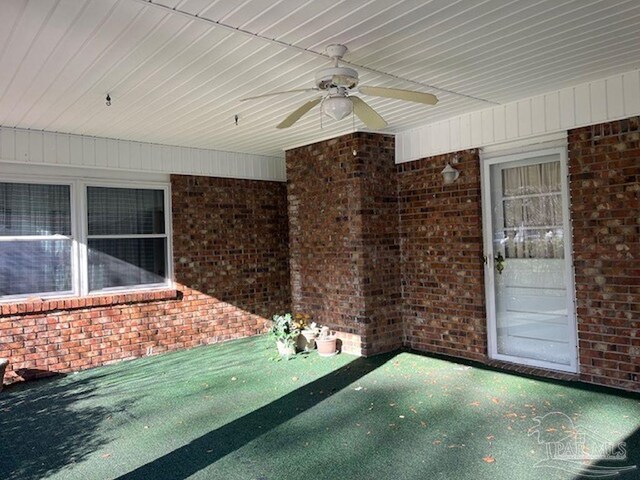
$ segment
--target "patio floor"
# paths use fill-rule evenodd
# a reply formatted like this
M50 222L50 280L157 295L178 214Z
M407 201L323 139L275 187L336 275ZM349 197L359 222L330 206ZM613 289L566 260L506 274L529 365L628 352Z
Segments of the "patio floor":
M272 480L301 478L310 479L574 479L582 475L612 473L604 468L640 467L640 403L638 396L616 395L606 391L521 377L409 353L388 354L362 360L345 354L323 359L314 354L273 362L274 349L264 336L182 351L99 368L67 376L8 387L0 396L0 479L249 479ZM559 458L558 453L577 439L595 453L625 441L626 460L593 463ZM616 479L640 478L640 469L623 471Z

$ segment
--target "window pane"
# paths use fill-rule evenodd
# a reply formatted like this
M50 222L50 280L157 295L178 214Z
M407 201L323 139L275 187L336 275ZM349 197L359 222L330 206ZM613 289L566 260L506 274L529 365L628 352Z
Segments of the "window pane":
M10 183L0 183L0 236L51 235L59 234L67 236L71 236L70 189L69 185L53 185Z
M88 235L161 234L165 233L164 214L164 190L93 187L87 187L88 207Z
M164 283L166 276L166 238L132 238L128 239L88 239L89 257L89 289L92 291L106 288L158 283Z
M53 292L67 292L72 290L71 256L72 240L43 240L41 241L8 241L0 242L0 296L27 294L39 294Z
M506 258L548 258L559 259L564 258L564 241L562 228L555 229L509 229L505 231L503 240L500 242L504 244Z
M562 224L562 207L560 194L551 194L542 196L520 198L509 200L504 200L504 227L510 227L556 226Z
M560 173L560 161L518 167L506 168L502 170L503 197L556 192L560 192L561 188Z

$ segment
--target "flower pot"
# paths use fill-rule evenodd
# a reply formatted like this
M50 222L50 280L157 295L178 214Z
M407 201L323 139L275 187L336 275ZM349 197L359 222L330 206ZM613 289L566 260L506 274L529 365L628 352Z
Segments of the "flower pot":
M295 355L296 351L295 346L295 342L285 342L279 339L276 343L278 351L281 357L282 356L286 356Z
M315 341L318 334L312 330L302 330L298 338L297 342L297 346L299 350L308 352L315 349L316 345Z
M328 335L330 336L320 337L316 339L316 343L319 356L334 356L337 352L337 348L336 344L337 340L337 335Z
M0 358L0 391L2 391L3 387L3 380L6 369L8 365L8 359L4 358Z

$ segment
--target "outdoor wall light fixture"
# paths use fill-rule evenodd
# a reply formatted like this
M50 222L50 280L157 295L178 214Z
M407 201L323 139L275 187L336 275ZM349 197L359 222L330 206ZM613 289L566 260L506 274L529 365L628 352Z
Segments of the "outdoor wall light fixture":
M459 178L460 172L452 167L449 162L441 172L443 178L443 182L445 185L449 185L453 183ZM455 161L454 159L454 163L458 163Z

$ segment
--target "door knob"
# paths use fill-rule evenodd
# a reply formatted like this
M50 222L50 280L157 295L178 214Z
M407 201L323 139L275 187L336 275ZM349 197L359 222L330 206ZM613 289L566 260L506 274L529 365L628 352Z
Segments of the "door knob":
M504 263L506 259L501 255L503 254L499 252L497 256L494 260L495 264L495 267L498 272L498 274L501 274L505 267Z

